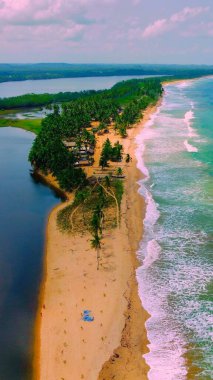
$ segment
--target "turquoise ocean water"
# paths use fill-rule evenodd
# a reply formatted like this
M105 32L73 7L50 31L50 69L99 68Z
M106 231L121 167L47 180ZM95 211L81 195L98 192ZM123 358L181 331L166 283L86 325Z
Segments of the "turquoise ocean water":
M204 78L198 80L165 86L165 92L162 104L137 138L138 147L137 151L138 165L145 177L140 183L140 193L145 197L147 208L144 222L145 234L138 253L141 260L141 266L137 271L140 296L144 306L151 316L146 324L148 333L150 352L144 356L150 367L149 380L178 380L187 379L187 368L186 353L192 362L192 366L200 369L190 378L202 380L213 379L213 274L213 78Z

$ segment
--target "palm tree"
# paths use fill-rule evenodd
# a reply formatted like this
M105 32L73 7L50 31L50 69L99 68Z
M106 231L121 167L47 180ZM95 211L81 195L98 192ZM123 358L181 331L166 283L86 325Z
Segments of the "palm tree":
M107 188L109 188L111 184L110 185L110 180L109 176L105 176L105 184Z
M122 168L118 167L120 168L117 168L116 174L119 176L120 176L124 173L123 172Z
M102 210L102 208L100 204L98 204L95 209L93 215L91 222L91 226L93 233L98 234L99 231L101 235L102 233L103 224L104 218L104 214Z
M107 167L108 165L107 159L104 154L102 154L99 161L99 166L101 166L103 171L104 167Z
M91 239L91 247L95 249L96 249L97 255L97 270L99 270L100 258L100 254L101 242L101 238L98 234L97 232L93 235L93 239Z

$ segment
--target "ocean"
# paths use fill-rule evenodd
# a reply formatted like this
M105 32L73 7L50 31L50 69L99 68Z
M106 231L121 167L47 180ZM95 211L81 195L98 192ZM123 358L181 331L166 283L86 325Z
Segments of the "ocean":
M144 237L137 252L142 264L136 272L139 285L139 292L143 305L150 315L146 323L150 351L144 356L150 367L149 380L178 380L189 379L208 380L213 379L213 309L212 305L213 297L213 78L204 78L196 80L176 83L165 86L164 98L161 105L137 138L137 150L138 166L145 178L140 181L140 193L145 199L147 207L144 222Z

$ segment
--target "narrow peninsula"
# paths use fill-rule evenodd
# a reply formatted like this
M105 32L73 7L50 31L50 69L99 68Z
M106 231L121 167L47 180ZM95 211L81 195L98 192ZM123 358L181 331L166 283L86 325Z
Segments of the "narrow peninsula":
M103 379L147 379L148 367L141 355L147 351L147 341L145 322L148 316L139 299L135 270L138 265L136 254L142 235L143 221L145 206L142 198L138 193L137 183L141 175L138 169L135 154L135 138L156 107L163 90L160 81L155 79L123 81L111 89L83 99L77 99L62 106L61 110L55 105L54 111L43 120L40 132L36 138L29 156L35 171L51 183L65 192L67 200L51 212L47 228L47 237L43 279L41 288L35 333L34 378L42 380L52 379Z

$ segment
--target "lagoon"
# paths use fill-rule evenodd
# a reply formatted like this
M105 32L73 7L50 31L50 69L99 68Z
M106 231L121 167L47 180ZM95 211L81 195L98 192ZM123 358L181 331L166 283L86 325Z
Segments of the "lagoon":
M6 82L0 83L0 98L5 98L18 96L31 93L37 94L46 93L73 92L87 90L95 90L108 89L118 82L134 78L156 77L151 75L147 76L142 75L136 76L131 75L129 76L120 76L98 77L74 78L46 79L48 80L36 80L18 81Z
M60 200L53 190L35 181L30 172L30 166L27 159L34 137L32 133L13 128L0 128L0 176L1 180L0 193L0 308L0 379L11 380L27 380L31 378L33 334L39 287L42 274L42 264L44 249L45 228L49 212Z

